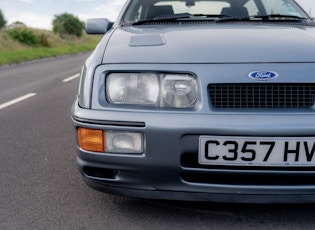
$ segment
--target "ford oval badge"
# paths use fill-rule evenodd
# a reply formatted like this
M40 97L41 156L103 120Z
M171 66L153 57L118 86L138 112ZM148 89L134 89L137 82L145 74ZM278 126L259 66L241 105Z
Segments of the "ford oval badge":
M256 80L265 81L272 80L278 77L279 75L278 73L271 71L266 71L262 70L264 71L254 71L250 73L249 72L249 77L252 79Z

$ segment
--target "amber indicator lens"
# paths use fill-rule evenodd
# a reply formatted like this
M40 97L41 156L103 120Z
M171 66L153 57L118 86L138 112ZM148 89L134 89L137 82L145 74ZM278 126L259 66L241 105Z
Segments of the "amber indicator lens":
M102 130L98 130L83 128L79 128L78 130L78 134L79 146L83 149L88 151L99 152L104 152L104 131Z

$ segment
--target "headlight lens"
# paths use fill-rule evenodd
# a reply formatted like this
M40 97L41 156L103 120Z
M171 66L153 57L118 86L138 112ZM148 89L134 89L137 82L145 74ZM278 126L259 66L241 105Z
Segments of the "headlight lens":
M165 102L168 106L179 108L186 108L191 106L197 99L197 83L196 79L190 76L184 75L185 76L179 75L168 75L163 79L162 88L162 96Z
M188 74L167 74L145 73L110 73L106 79L106 92L107 100L112 104L119 104L132 105L177 108L192 108L197 105L199 96L199 85L196 77Z
M157 103L159 94L159 82L158 77L154 74L132 74L117 73L108 75L106 88L107 92L107 97L110 103L117 104L131 104L154 105Z

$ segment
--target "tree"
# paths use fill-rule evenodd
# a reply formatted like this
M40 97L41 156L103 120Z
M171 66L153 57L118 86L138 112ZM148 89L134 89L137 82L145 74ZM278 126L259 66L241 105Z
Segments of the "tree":
M29 29L26 27L16 27L8 30L8 35L9 33L10 37L19 42L28 45L37 45L39 42L39 40L35 33L30 29Z
M23 28L27 27L24 23L19 21L17 21L13 22L11 25L10 23L10 28L25 27Z
M2 12L0 8L0 29L4 28L5 27L7 22L6 21Z
M84 23L79 20L78 18L71 14L65 13L59 15L55 15L55 19L53 21L53 30L56 34L57 33L62 37L65 35L76 35L74 36L80 37L82 36L82 32L84 28Z

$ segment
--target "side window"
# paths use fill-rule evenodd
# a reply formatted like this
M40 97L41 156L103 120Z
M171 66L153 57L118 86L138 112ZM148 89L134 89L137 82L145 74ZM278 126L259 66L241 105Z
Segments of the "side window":
M255 0L250 0L243 6L246 8L247 8L249 15L250 16L260 15L259 11L255 2L253 1Z
M267 14L275 14L290 15L301 16L301 15L296 9L290 2L291 1L284 0L280 0L276 1L272 0L264 0L263 3L266 10Z
M124 20L128 22L133 22L137 21L142 20L143 16L143 8L144 8L142 4L131 4L124 17Z
M136 12L136 14L134 20L134 21L138 21L142 19L143 8L142 4Z

